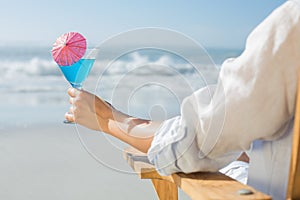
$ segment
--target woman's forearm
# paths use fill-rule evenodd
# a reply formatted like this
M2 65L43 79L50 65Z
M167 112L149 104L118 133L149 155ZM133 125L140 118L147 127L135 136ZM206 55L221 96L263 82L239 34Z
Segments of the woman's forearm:
M104 101L100 98L86 91L80 91L72 88L67 91L70 96L70 105L71 103L70 111L65 116L68 121L73 121L88 128L95 130L104 132L109 134L132 146L141 151L147 153L153 139L154 134L159 127L162 122L155 122L153 121L135 118L125 114L119 111L114 108L108 103Z
M154 121L142 119L132 117L112 108L110 112L111 114L108 121L107 120L107 125L104 131L109 134L128 144L145 153L147 153L153 139L153 135L160 126L161 122ZM98 121L103 121L103 117L101 117L101 113L104 114L101 110L101 106L96 106L96 110Z
M113 120L109 121L109 130L108 134L109 134L132 146L141 151L145 153L147 153L151 145L155 131L154 129L158 126L152 122L145 120L143 123L135 125L135 126L131 131L128 124L126 123L132 123L131 120L135 120L136 119L131 119L127 122L117 122Z

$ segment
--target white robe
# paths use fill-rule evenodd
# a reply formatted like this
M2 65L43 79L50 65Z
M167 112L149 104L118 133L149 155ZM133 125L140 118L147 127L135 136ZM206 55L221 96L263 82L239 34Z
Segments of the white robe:
M278 8L268 17L249 35L244 52L238 58L226 60L222 65L217 86L211 86L201 89L185 99L181 107L181 115L172 119L165 121L156 133L148 153L148 158L156 167L159 173L166 175L177 172L216 171L227 165L238 157L241 151L248 151L253 143L252 152L250 156L249 181L250 185L271 195L275 199L284 199L285 197L290 158L290 152L292 125L294 115L298 76L300 67L300 0L290 0Z

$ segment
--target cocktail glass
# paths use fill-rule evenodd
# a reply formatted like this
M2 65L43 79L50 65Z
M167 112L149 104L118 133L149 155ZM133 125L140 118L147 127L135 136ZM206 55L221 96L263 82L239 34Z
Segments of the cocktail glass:
M59 67L67 81L69 82L72 87L81 90L82 88L82 84L89 74L92 67L95 61L96 49L92 49L94 50L87 51L86 56L85 56L77 62L69 66L60 66L59 64ZM74 122L72 122L65 120L63 122L69 124Z

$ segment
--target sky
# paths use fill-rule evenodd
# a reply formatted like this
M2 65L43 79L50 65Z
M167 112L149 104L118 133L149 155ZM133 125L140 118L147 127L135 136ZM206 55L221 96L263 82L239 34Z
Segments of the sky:
M236 48L243 48L248 34L266 17L277 7L286 1L284 0L205 0L127 0L105 0L36 0L1 0L0 24L1 28L0 46L19 45L45 46L50 45L54 42L57 37L66 32L73 31L77 31L84 34L90 44L99 44L108 38L119 33L133 29L145 27L158 27L170 29L180 32L192 38L201 44L207 47Z

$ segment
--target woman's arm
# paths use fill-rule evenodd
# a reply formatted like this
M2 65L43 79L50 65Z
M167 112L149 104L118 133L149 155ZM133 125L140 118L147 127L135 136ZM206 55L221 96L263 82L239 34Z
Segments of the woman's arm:
M160 126L161 122L155 122L153 121L135 118L125 114L117 110L107 103L98 97L91 93L70 88L68 91L70 98L70 102L71 106L69 112L65 114L65 117L68 121L75 122L88 128L99 131L102 131L115 137L143 152L147 153L153 139L153 135Z

